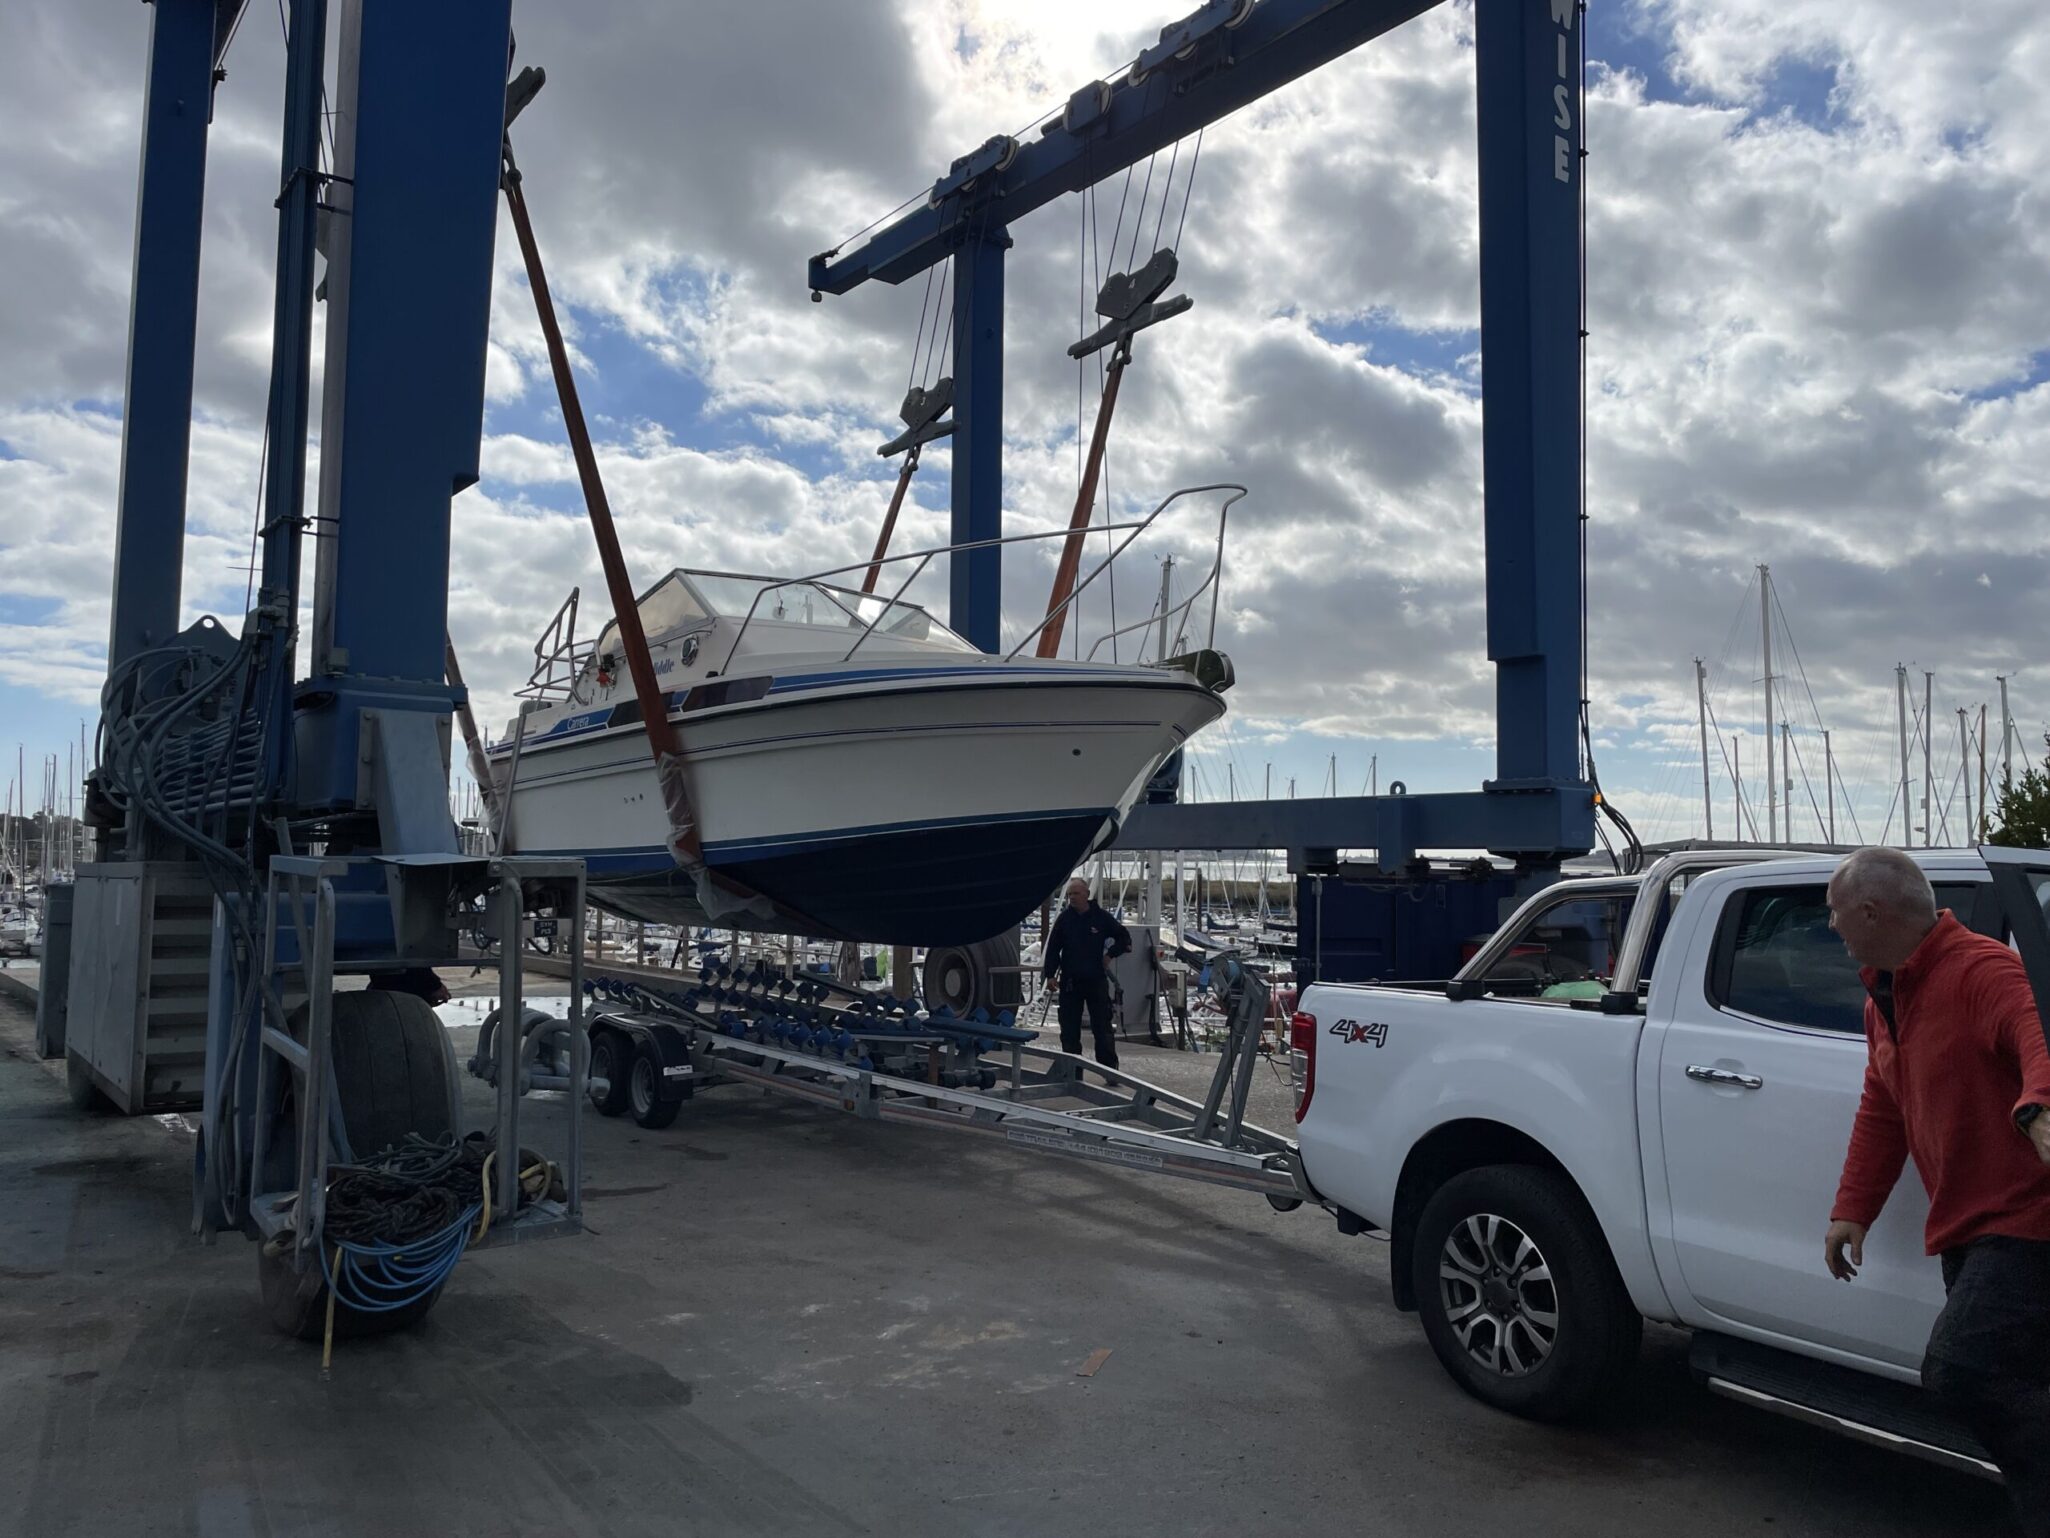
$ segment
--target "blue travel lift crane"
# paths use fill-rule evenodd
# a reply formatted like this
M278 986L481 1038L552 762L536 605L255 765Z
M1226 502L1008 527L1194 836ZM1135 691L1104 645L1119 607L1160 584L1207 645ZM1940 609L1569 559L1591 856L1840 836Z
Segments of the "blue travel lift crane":
M463 849L447 801L452 714L467 703L446 672L451 500L478 478L492 261L508 104L510 0L422 8L342 0L333 102L326 91L327 0L292 0L287 36L272 367L253 601L238 636L212 618L178 629L207 123L242 0L155 0L152 11L109 657L100 758L87 798L105 859L80 871L70 941L68 1007L44 1041L64 1052L75 1100L107 1098L130 1111L203 1103L195 1163L195 1225L258 1239L260 1280L272 1322L296 1335L408 1324L430 1307L473 1228L497 1243L580 1228L578 1119L570 1116L564 1182L519 1144L519 1087L549 1081L583 1101L588 1054L577 975L568 1020L502 1031L494 1151L461 1146L456 1065L431 1003L434 965L454 963L472 936L501 953L501 1019L524 1023L519 937L558 930L576 966L584 907L581 862L490 858ZM462 1217L430 1238L359 1223L324 1240L330 1166L361 1162L422 1136L382 1179L450 1181ZM317 513L304 506L316 251L324 252L327 319ZM301 537L316 546L311 591L302 582ZM364 975L364 991L334 992L336 977ZM313 626L302 651L297 617L309 599Z
M69 1010L50 1033L80 1100L106 1095L130 1111L204 1101L195 1165L195 1224L256 1238L270 1318L293 1334L407 1323L426 1311L478 1216L494 1242L577 1229L581 1099L660 1125L697 1086L751 1082L879 1119L918 1121L1261 1191L1280 1207L1311 1196L1287 1143L1242 1122L1265 998L1249 975L1233 993L1231 1045L1202 1105L1042 1051L1014 1024L713 967L679 991L620 976L595 980L609 1007L585 1015L579 863L482 857L463 851L446 804L451 717L467 704L446 662L451 499L477 479L496 196L517 189L507 147L510 0L416 9L343 0L334 101L323 90L326 0L292 0L288 33L272 377L253 601L238 637L211 618L177 629L207 120L242 0L154 0L107 688L89 808L108 858L81 871L71 941ZM1489 652L1499 667L1500 777L1477 794L1142 809L1127 824L1128 847L1379 847L1384 863L1421 846L1482 845L1539 865L1591 846L1595 795L1579 770L1579 99L1576 0L1478 0ZM926 207L811 266L819 294L954 263L954 538L987 541L1000 533L1003 261L1010 220L1124 167L1428 8L1417 0L1214 0L1164 32L1122 80L1091 83L1029 145L995 139L940 178ZM500 954L500 1025L473 1065L497 1084L496 1161L458 1223L402 1256L392 1244L326 1242L329 1164L458 1126L453 1062L424 992L467 934ZM518 1135L519 1095L534 1086L570 1092L566 1190L539 1189ZM533 1019L520 994L522 938L546 933L570 956L568 1020ZM955 626L986 645L998 627L999 548L986 544L954 564ZM317 514L303 506L316 252L325 251L326 359ZM907 452L944 433L939 387L906 407ZM300 537L316 540L309 656L299 665ZM1130 328L1158 290L1137 273L1112 321ZM367 976L365 992L333 992L345 973Z
M1578 0L1475 0L1487 653L1496 666L1497 775L1477 792L1138 806L1116 840L1120 849L1286 849L1297 872L1333 869L1339 849L1376 849L1381 872L1399 876L1423 849L1484 849L1516 860L1526 885L1554 877L1561 861L1594 847L1597 795L1579 756L1584 734L1582 431L1582 6ZM1019 219L1068 193L1079 192L1432 8L1434 0L1212 0L1163 31L1120 78L1086 84L1028 141L998 136L952 164L921 205L872 233L857 250L814 256L807 275L815 298L875 281L898 284L943 261L953 265L956 398L951 508L953 541L995 539L1001 531L1004 257ZM1000 626L1000 547L991 545L954 561L950 623L984 648L995 646Z

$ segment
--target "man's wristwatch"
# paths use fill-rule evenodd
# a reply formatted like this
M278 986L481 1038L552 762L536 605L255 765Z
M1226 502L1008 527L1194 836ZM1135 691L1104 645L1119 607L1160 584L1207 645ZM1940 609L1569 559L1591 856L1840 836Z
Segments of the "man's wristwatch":
M2014 1112L2013 1119L2017 1129L2027 1134L2035 1121L2046 1109L2042 1104L2030 1103L2020 1107Z

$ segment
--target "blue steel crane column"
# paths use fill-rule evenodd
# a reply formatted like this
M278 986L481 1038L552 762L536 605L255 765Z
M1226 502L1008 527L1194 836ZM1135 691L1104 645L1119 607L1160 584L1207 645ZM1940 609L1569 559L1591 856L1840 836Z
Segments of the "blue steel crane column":
M1001 226L975 230L953 257L956 364L951 479L952 543L997 539L1002 535L1002 476L1005 253L1013 242ZM994 545L951 558L949 624L984 651L1000 650L1002 596L1000 547Z
M457 7L399 7L351 1L343 30L335 106L336 210L328 276L328 336L311 677L299 688L295 802L302 813L362 808L365 799L357 768L364 713L377 711L383 733L445 732L455 697L444 670L452 497L477 481L510 26L510 0L479 0ZM424 783L394 782L375 806L388 841L398 821L409 829L393 847L412 854L455 851L442 767Z
M1497 790L1558 788L1582 783L1578 738L1583 670L1582 479L1581 59L1578 0L1478 0L1475 10L1481 291L1483 451L1488 656L1497 664Z
M208 129L220 46L240 7L211 0L156 0L151 14L120 469L109 652L110 672L148 648L167 643L178 631Z

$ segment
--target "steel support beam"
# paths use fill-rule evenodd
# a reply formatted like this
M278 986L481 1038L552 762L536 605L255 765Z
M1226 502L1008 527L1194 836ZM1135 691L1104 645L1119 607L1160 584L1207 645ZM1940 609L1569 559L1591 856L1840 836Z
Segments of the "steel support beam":
M1013 243L1004 227L997 225L975 231L953 255L955 364L955 393L951 480L951 539L952 543L998 539L1002 533L1002 481L1005 254ZM1001 650L1001 547L993 545L950 558L949 625L986 653Z
M1488 656L1497 666L1497 782L1518 788L1572 785L1581 781L1578 747L1582 676L1581 446L1581 17L1576 0L1477 0L1475 11L1478 122L1484 498Z
M215 63L216 0L158 0L153 4L142 139L118 499L108 663L110 671L139 653L169 641L178 631L193 384L206 152Z
M1135 806L1110 847L1128 851L1169 850L1282 849L1299 856L1304 851L1375 850L1382 870L1399 871L1422 849L1478 849L1509 857L1550 861L1563 852L1583 852L1594 844L1592 791L1582 788L1518 793L1490 791L1369 797L1348 797Z
M292 0L287 38L272 350L258 601L264 644L261 671L264 752L257 802L260 809L275 806L287 793L293 769L292 695L304 508L316 230L321 188L318 181L327 9L326 0Z
M1169 60L1135 84L1123 76L1111 84L1108 109L1070 131L1059 117L1037 138L1024 143L1010 166L983 179L972 192L917 209L874 234L863 246L843 258L837 250L812 258L808 278L812 289L840 295L869 280L899 283L949 256L964 235L995 212L1008 224L1070 192L1078 192L1436 6L1439 0L1260 0L1240 27L1213 34L1196 45L1186 60Z
M477 480L510 25L508 0L480 0L460 6L399 7L344 0L335 112L337 181L328 278L328 351L324 382L319 555L313 673L439 688L443 683L452 497Z

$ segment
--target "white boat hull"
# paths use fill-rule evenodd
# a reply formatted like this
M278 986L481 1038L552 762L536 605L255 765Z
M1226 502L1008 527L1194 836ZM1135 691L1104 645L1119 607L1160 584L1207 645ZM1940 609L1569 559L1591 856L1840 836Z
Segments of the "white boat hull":
M805 932L865 941L933 945L976 941L1015 924L1111 835L1164 758L1224 710L1220 698L1182 674L1127 668L964 659L959 666L821 670L707 685L673 696L707 865L802 917ZM514 853L583 855L593 902L647 922L702 923L708 920L667 849L668 824L638 712L625 702L557 718L544 735L521 744L506 842ZM514 753L509 743L493 750L495 776L504 781Z

